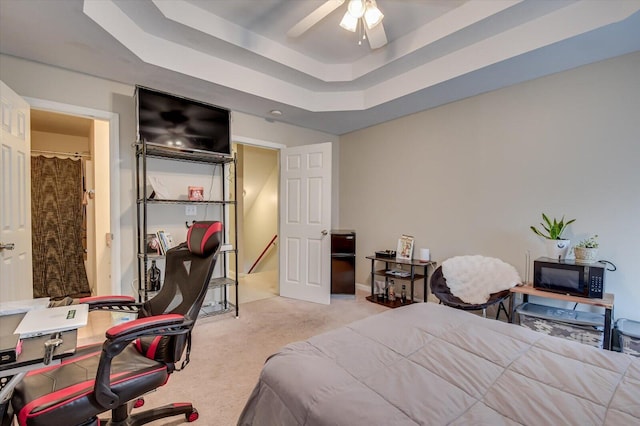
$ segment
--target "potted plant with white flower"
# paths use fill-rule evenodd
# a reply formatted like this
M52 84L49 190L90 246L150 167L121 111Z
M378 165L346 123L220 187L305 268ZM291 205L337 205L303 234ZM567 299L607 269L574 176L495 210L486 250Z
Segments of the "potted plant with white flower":
M545 213L542 213L543 220L540 224L546 233L539 230L534 226L529 227L536 234L544 238L547 245L548 256L552 258L559 259L565 258L570 248L570 240L563 238L562 235L568 225L575 222L575 218L564 222L564 216L558 221L555 217L552 222Z
M596 261L599 246L598 237L597 233L592 236L580 241L574 248L574 251L576 262L581 263L592 263Z

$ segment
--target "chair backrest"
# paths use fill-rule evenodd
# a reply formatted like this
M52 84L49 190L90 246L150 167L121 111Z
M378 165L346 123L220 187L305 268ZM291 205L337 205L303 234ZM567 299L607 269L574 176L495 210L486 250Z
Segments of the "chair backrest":
M509 289L490 294L489 298L485 303L477 304L468 303L455 296L451 291L444 276L442 269L442 266L438 266L432 274L430 281L430 289L432 294L438 298L440 302L448 306L463 309L471 310L483 308L493 304L509 296L510 292Z
M157 295L144 303L138 314L138 318L170 313L180 314L195 321L202 306L216 262L217 256L222 239L222 223L217 221L193 222L187 234L187 241L167 251L164 282ZM152 337L139 339L137 343L138 349L149 358L170 363L177 362L181 357L187 341L187 335Z
M443 275L441 266L438 266L433 273L430 280L430 286L432 294L437 295L451 295L451 292L449 288L446 283L446 280Z

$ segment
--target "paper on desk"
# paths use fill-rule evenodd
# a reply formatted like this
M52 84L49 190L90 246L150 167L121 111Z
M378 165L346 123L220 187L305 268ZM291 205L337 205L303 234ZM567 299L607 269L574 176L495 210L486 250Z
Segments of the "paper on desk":
M47 298L42 298L22 300L16 301L4 302L0 303L0 316L9 315L26 312L32 310L39 309L43 309L47 308L50 302L50 298L46 297Z

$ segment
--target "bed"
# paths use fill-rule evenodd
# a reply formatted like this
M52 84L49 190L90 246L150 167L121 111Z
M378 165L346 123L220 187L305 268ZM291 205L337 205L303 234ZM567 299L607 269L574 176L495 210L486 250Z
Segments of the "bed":
M432 303L419 303L385 312L303 341L287 345L268 359L238 421L238 425L350 425L414 425L418 424L451 425L510 425L523 424L612 425L640 424L640 358L603 350L535 332L516 325L483 318L471 313Z

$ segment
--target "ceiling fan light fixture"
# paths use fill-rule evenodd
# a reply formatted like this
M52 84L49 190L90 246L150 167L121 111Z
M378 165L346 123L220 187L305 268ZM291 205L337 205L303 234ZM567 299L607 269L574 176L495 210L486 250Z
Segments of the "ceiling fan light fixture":
M341 21L340 24L341 27L349 31L354 32L356 31L358 20L359 19L355 17L348 11L347 11Z
M362 17L365 13L366 8L365 1L366 0L350 0L347 9L349 14L351 14L354 18L358 19Z
M377 7L375 0L368 0L367 2L366 9L364 15L364 19L368 28L371 29L381 23L384 16L380 10Z

